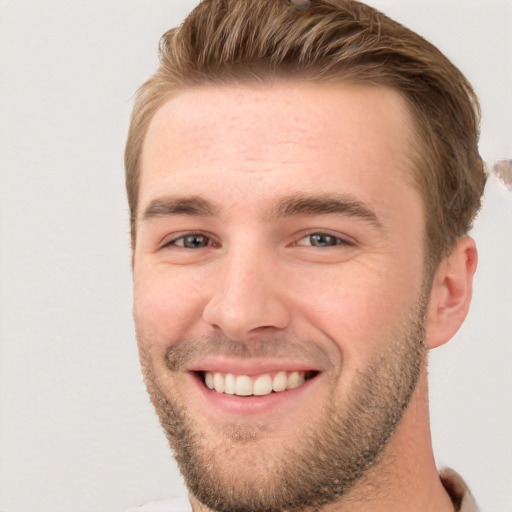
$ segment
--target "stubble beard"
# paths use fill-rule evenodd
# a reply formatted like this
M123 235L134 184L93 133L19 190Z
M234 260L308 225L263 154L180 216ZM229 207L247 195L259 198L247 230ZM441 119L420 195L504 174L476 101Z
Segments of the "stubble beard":
M350 392L350 396L342 405L334 397L324 408L322 418L312 418L308 427L302 430L301 437L271 453L267 453L258 446L265 434L265 427L260 425L245 426L227 425L218 433L217 440L206 439L198 430L185 404L181 403L178 396L171 396L160 389L148 353L142 349L140 354L145 381L152 401L190 493L200 502L213 511L222 512L277 512L314 510L335 502L350 498L369 470L379 464L383 451L407 409L426 359L425 334L426 300L421 299L388 338L379 341L379 350L359 375ZM168 357L177 365L181 356L173 353L171 347Z

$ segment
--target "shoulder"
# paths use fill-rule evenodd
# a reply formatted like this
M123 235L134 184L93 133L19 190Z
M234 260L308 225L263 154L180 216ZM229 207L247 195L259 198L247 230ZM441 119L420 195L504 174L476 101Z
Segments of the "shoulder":
M178 498L158 500L152 501L145 504L141 506L130 508L124 512L191 512L191 508L190 503L186 497L182 498Z

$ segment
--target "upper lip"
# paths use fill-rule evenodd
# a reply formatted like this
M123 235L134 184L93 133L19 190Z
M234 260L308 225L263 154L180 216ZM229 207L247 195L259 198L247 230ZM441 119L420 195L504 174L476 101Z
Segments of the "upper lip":
M243 360L231 358L208 358L195 361L188 366L188 371L218 373L253 376L258 375L275 372L284 371L290 372L294 371L315 372L320 372L323 370L319 366L308 362L293 361L281 359L273 359L269 360L263 359L259 359Z

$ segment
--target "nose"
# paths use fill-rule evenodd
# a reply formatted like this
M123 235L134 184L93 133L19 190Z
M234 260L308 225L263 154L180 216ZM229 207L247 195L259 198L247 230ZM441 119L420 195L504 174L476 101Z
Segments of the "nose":
M221 263L222 268L216 275L215 284L208 301L203 311L203 320L215 328L222 330L225 335L236 341L244 341L259 332L285 329L290 321L290 311L285 299L285 289L280 279L278 267L271 256L265 256L261 253L245 250L236 254L226 255Z

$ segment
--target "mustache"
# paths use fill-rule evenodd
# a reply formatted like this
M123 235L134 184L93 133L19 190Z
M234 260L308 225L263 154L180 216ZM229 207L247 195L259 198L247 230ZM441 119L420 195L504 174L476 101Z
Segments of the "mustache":
M171 371L181 371L187 369L193 361L200 358L221 357L244 360L257 359L296 359L306 361L326 369L335 365L325 349L313 341L300 339L292 336L274 335L260 335L248 341L238 341L227 337L220 332L210 336L193 339L183 339L168 347L166 357L167 365Z

